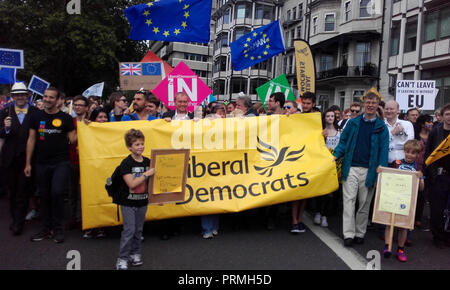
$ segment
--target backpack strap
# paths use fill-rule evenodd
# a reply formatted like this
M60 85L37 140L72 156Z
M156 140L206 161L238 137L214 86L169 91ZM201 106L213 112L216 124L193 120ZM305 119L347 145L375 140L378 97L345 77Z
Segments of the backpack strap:
M120 223L120 215L119 208L119 204L117 204L117 219Z

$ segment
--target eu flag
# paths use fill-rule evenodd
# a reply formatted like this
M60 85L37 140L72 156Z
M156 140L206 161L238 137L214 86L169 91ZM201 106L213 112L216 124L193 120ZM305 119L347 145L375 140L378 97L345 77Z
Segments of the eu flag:
M29 90L39 95L43 96L45 91L50 85L50 83L39 77L35 75L33 75L30 81L30 83L28 87Z
M24 67L24 61L23 50L0 48L0 65L1 67L14 68L23 69Z
M14 68L4 68L0 67L0 84L14 84L16 81L16 69Z
M177 42L193 42L208 43L210 38L210 21L212 0L163 0L165 1L154 0L153 2L132 6L124 10L125 14L131 24L131 29L129 38L133 40L151 40Z
M276 55L285 51L284 41L282 35L281 28L278 20L244 35L230 44L232 61L234 70L239 71L263 61L264 61Z

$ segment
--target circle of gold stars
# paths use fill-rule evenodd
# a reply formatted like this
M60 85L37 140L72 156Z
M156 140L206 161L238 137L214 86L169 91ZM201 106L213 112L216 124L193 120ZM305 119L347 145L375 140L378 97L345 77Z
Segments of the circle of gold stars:
M258 36L258 34L257 32L253 32L250 37L247 37L246 42L245 44L244 42L244 48L247 48L243 51L244 53L244 57L248 58L249 57L248 50L249 44L252 40L254 41ZM264 35L263 32L258 33L261 35L262 35L263 39L265 39L266 43L270 41L270 40L265 33ZM268 51L267 50L263 50L263 55L268 55ZM271 45L267 44L265 46L266 49L269 49ZM262 59L262 57L263 56L260 55L256 56L257 59ZM251 60L255 60L255 55L250 57Z
M145 9L143 13L143 14L146 18L145 23L153 33L157 35L159 33L160 33L166 37L167 37L172 34L171 33L177 36L184 30L187 28L187 21L190 16L190 4L185 4L183 3L183 12L184 10L183 16L185 20L181 22L180 27L175 28L173 31L166 30L162 31L152 22L151 18L151 14L150 10ZM154 0L152 1L147 3L147 7L149 8L153 6L155 2L160 2L160 0ZM178 0L179 4L186 1L187 0ZM153 27L149 27L152 26L153 24Z

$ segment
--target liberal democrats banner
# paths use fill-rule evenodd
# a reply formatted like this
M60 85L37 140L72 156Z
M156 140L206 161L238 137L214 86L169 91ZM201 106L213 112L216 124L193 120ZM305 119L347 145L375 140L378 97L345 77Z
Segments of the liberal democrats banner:
M144 156L150 157L151 149L172 148L190 148L191 152L186 189L185 201L177 204L149 205L146 219L161 219L222 213L237 212L264 206L323 195L333 192L338 188L338 182L335 163L331 154L326 148L322 134L321 118L319 113L284 116L277 115L245 118L207 119L196 121L175 121L167 122L163 120L84 124L78 122L78 131L81 175L83 229L119 225L122 219L117 216L117 208L105 190L105 182L122 160L130 153L126 148L124 141L124 133L131 128L139 129L146 135Z

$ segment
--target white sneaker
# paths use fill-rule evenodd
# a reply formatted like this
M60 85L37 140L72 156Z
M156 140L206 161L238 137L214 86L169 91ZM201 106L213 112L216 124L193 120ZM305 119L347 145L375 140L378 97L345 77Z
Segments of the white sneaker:
M328 227L327 218L326 216L322 216L321 219L321 223L319 224L323 227Z
M215 237L216 236L218 235L218 231L217 230L213 230L212 233Z
M133 254L135 255L130 255L131 265L134 266L141 266L143 264L142 257L140 254Z
M38 217L38 214L36 210L34 209L33 209L26 215L25 220L28 221L29 221Z
M213 238L213 234L211 233L205 233L204 235L203 233L203 238L206 239L212 239Z
M321 224L321 215L320 213L316 213L314 219L314 224L319 225Z
M128 270L128 261L120 258L118 258L116 265L116 270Z

